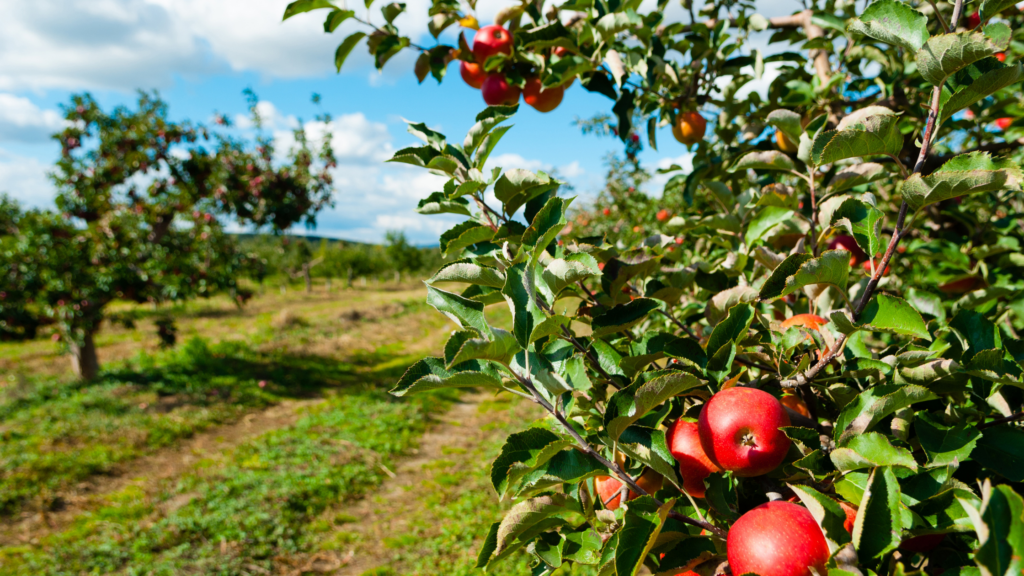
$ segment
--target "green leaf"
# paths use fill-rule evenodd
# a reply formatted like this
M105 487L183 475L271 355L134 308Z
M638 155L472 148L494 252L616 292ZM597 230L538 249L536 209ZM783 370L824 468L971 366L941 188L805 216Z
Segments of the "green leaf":
M844 167L829 181L828 187L833 194L842 191L858 186L879 180L887 176L888 174L884 166L880 164L871 162L865 162Z
M908 303L903 299L883 293L878 293L870 300L857 321L857 326L871 330L907 335L929 340L931 336L920 314Z
M917 465L910 451L905 449L893 446L885 436L876 432L870 432L854 437L842 447L837 448L829 455L838 470L842 472L880 466L901 466L916 472Z
M796 169L796 166L790 157L781 152L773 150L765 151L755 150L748 153L738 159L729 167L728 172L733 173L750 169L759 170L774 170L791 171Z
M475 124L468 132L463 144L463 147L467 154L473 153L488 137L494 127L512 117L518 111L518 104L513 106L494 106L486 108L484 111L477 115ZM477 162L479 166L483 166L483 161L478 158Z
M441 290L432 286L428 285L427 303L449 318L461 328L474 328L482 334L491 335L491 329L487 322L483 312L484 305L453 293Z
M926 388L913 385L902 386L885 384L873 387L862 392L844 408L835 425L835 433L838 445L844 445L850 439L866 432L884 418L898 410L919 402L938 399L938 396Z
M615 441L628 427L667 400L694 388L701 386L702 382L692 375L684 372L674 371L654 378L645 383L639 382L616 392L608 401L605 417L605 428L611 438Z
M337 7L331 2L327 0L297 0L290 3L286 8L282 20L286 20L298 14L318 9L328 8L337 10Z
M462 250L472 245L487 241L494 237L494 231L490 227L481 225L475 221L469 220L461 223L443 233L440 237L440 249L443 255L447 257L461 254Z
M929 39L929 34L927 29L928 17L905 3L897 0L877 0L869 5L859 17L851 22L848 27L850 32L861 34L888 44L901 47L912 52L920 50Z
M548 263L541 275L553 294L557 296L565 288L585 279L602 274L596 259L588 253L575 253L567 256L563 259L555 259Z
M967 348L961 357L961 362L967 363L977 354L985 350L999 348L999 335L995 324L980 313L972 310L960 310L949 323L950 327L955 329L966 339Z
M835 500L808 486L788 484L791 490L800 498L801 502L811 513L820 526L832 553L842 546L850 541L850 535L844 527L845 513Z
M522 262L506 269L506 282L501 291L507 302L513 315L513 332L518 342L524 349L528 348L534 328L538 324L543 320L544 315L537 305L533 279L533 267Z
M927 362L913 367L900 367L900 374L906 382L923 386L938 393L946 393L950 388L961 389L967 384L967 377L957 362L947 359L941 359Z
M481 338L476 332L468 331L461 331L453 333L450 337L445 347L445 355L446 363L449 368L469 360L488 360L497 362L503 365L508 365L516 354L522 349L510 333L501 329L492 329L492 338Z
M711 334L705 347L708 356L714 356L723 346L740 341L746 334L755 315L754 308L748 304L738 304L729 310L729 314L725 319L716 325Z
M884 155L897 156L903 147L903 136L899 129L899 116L887 108L879 106L870 106L859 110L843 118L836 130L824 131L815 136L812 143L810 160L813 164L820 166L837 162L849 158Z
M430 146L421 146L417 147L409 147L398 150L388 162L393 162L406 163L414 166L425 167L435 158L441 155L441 152Z
M929 458L928 467L936 467L952 465L957 466L968 459L982 433L972 425L962 424L947 427L936 421L926 412L919 412L916 417L914 423L915 431L922 447Z
M890 468L875 468L869 477L857 513L852 536L852 540L862 564L867 564L897 548L901 541L902 527L900 505L900 489L897 478Z
M745 239L748 246L752 245L763 237L775 226L791 218L794 214L793 210L776 206L766 206L760 210L750 223L747 228Z
M389 24L393 22L395 18L405 10L406 4L402 3L390 3L381 8L382 15Z
M463 198L458 198L451 200L447 199L443 192L434 192L418 203L416 210L419 214L430 215L449 213L471 216L473 216L468 207L468 201Z
M801 122L802 119L799 113L784 109L776 109L767 115L766 122L770 125L780 130L794 142L799 142L803 129Z
M392 395L401 397L407 394L424 392L436 389L466 387L480 387L501 388L501 382L495 373L486 373L469 369L461 370L456 365L455 370L450 371L444 368L444 360L440 358L429 357L419 361L409 368L393 389L389 391ZM479 363L471 362L463 365L467 368L480 368Z
M571 325L571 319L563 315L553 315L545 319L535 326L531 335L531 342L538 340L546 336L557 334L561 334L563 326L567 328Z
M659 507L655 507L653 498L645 496L630 502L624 514L623 526L618 533L619 538L614 561L615 573L620 576L633 576L641 569L644 560L656 543L665 521L676 500L670 500Z
M344 39L337 49L335 55L335 61L336 71L340 73L340 71L345 61L352 50L367 34L363 32L355 32ZM400 150L391 161L402 161L396 160L401 152Z
M985 468L993 471L1014 482L1024 482L1024 430L1008 425L1001 425L988 428L982 431L982 437L977 441L976 445L971 457Z
M916 55L919 72L927 81L936 86L941 86L949 76L961 69L983 58L990 56L999 51L997 47L983 34L975 32L961 32L937 35L929 39Z
M832 215L830 224L845 229L849 235L853 236L859 246L868 254L874 255L879 253L882 249L883 245L880 237L881 233L881 221L883 217L883 213L875 207L856 199L851 198L845 201Z
M505 285L505 278L499 270L479 265L466 260L462 260L446 264L425 282L429 284L448 282L465 283L500 288Z
M983 576L1016 576L1024 572L1024 500L1008 486L993 486L986 479L982 494L983 498L981 509L977 509L972 502L961 498L961 503L969 515L978 536L978 546L974 554L974 559Z
M491 481L500 498L504 499L510 486L529 472L544 464L563 449L573 445L573 440L563 438L545 429L539 428L530 428L525 431L513 434L508 437L499 455L494 461L491 468Z
M336 9L329 13L324 23L324 29L325 33L332 33L346 20L354 16L355 12L351 10L344 10Z
M993 159L988 153L974 152L958 156L945 163L939 170L927 176L913 174L904 182L902 195L910 207L917 210L927 205L969 194L1005 190L1019 191L1024 174L1012 161L1001 159Z
M649 314L660 307L659 303L653 299L643 298L638 298L626 304L620 305L605 309L593 318L592 325L593 335L596 337L628 330L646 319Z
M1000 64L996 60L993 68L983 72L977 69L986 59L973 66L969 67L956 75L958 77L965 72L978 72L970 75L970 82L966 82L957 88L955 92L950 93L948 87L944 85L942 104L937 126L943 123L957 112L972 105L997 92L1020 81L1024 73L1024 69L1019 62L1008 66Z
M981 22L986 22L1002 12L1015 6L1019 0L982 0L979 12Z
M708 363L707 353L696 340L688 337L681 337L666 344L663 349L664 354L673 358L684 361L702 370L706 368Z
M772 301L808 286L822 284L833 286L845 293L847 288L850 268L848 252L841 250L832 250L825 252L817 258L805 253L791 255L778 265L762 286L758 296L762 300Z
M496 535L495 557L492 562L501 557L503 553L519 548L535 535L551 524L547 521L553 516L563 514L568 511L566 507L565 496L557 494L543 496L523 501L512 507L501 522Z
M567 223L565 216L565 211L571 200L566 200L556 197L552 197L544 205L534 218L522 237L522 242L524 246L533 248L531 255L535 258L552 243Z

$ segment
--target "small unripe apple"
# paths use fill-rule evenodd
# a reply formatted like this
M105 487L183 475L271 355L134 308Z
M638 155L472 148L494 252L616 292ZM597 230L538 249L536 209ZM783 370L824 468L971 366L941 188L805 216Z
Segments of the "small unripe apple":
M487 75L480 64L461 61L460 64L460 72L463 79L467 84L476 89L480 89Z
M739 518L728 532L727 541L727 555L732 574L756 573L760 576L807 576L827 574L825 565L830 555L828 546L820 528L809 511L805 508L796 504L780 501L771 501L754 508Z
M492 74L487 76L482 85L481 90L484 100L487 104L492 106L501 105L509 106L517 104L520 96L520 89L508 83L504 75L500 74Z
M706 120L699 113L692 111L679 113L672 128L674 137L681 143L690 146L702 140L706 131Z
M552 111L561 103L564 95L564 88L559 86L543 88L540 78L530 78L526 82L523 92L523 99L529 105L540 112L545 113Z
M705 489L704 480L712 473L720 472L719 468L709 459L700 442L697 423L681 420L677 420L670 425L666 434L666 438L669 451L679 464L680 474L683 480L683 488L690 496L701 498L705 496Z
M656 213L656 218L659 222L663 222L669 219L671 215L666 209L661 209Z
M1009 128L1013 123L1013 119L1008 117L1004 117L996 120L995 123L1000 130L1005 130Z
M774 136L776 144L780 151L791 154L798 152L799 148L798 144L794 142L783 132L779 129L776 129Z
M737 476L746 477L763 475L775 469L785 458L791 442L779 428L790 425L790 420L781 403L774 396L758 389L742 387L733 387L721 391L712 396L703 406L698 421L701 443L710 460L723 470L731 471Z
M828 250L845 250L851 253L850 266L853 267L867 260L867 255L858 245L852 236L844 235L835 236L829 243Z
M475 60L482 66L490 56L501 54L511 55L514 41L508 30L501 26L497 25L490 25L480 28L474 36L473 47L473 52Z

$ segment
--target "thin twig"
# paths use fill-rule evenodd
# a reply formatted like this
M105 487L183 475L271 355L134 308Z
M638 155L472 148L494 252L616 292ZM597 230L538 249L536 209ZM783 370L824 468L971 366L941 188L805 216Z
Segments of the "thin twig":
M1015 414L978 425L977 429L981 430L1007 423L1015 422L1024 419L1024 412Z

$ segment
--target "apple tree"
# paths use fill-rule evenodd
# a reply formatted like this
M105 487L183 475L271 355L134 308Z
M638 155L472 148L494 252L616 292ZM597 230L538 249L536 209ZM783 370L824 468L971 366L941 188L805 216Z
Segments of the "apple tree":
M136 109L120 106L106 113L90 95L75 95L65 107L66 128L55 136L63 151L51 176L57 188L56 212L14 210L0 241L5 275L0 290L16 297L9 310L28 313L30 319L20 318L23 332L37 322L55 323L58 337L70 353L74 372L87 380L95 377L99 368L94 341L111 301L158 302L204 297L227 290L240 304L249 296L236 282L246 263L220 221L232 218L244 225L282 230L300 222L313 223L318 210L329 202L332 190L329 169L335 165L328 140L318 148L299 136L295 148L277 159L271 141L259 141L257 147L186 121L171 121L166 104L154 95L141 93Z
M496 494L514 504L482 542L478 566L486 569L523 550L533 555L536 576L579 563L606 575L747 574L775 576L910 574L1018 575L1024 567L1024 382L1024 269L1021 179L1021 16L1011 0L899 0L794 2L791 16L766 18L751 1L713 0L696 12L690 3L589 0L512 3L476 33L475 3L434 0L426 17L436 46L419 46L393 24L404 3L355 10L323 0L298 0L284 16L326 8L326 32L351 19L363 27L343 40L335 56L338 66L363 39L378 68L402 49L420 51L414 73L442 80L451 60L488 104L464 139L452 140L418 122L408 127L424 144L399 150L392 159L446 176L447 183L420 203L420 212L462 214L466 219L440 236L440 249L452 259L427 281L427 301L455 324L442 354L413 364L392 392L399 396L445 387L474 387L521 396L537 404L548 418L510 438L489 470ZM617 135L634 156L641 145L679 156L680 145L657 139L663 126L692 153L692 167L670 167L664 190L644 190L620 169L595 205L559 195L560 181L545 172L483 168L523 101L543 113L543 91L563 92L574 84L609 98L610 114L592 125ZM511 330L499 329L484 312L502 303L512 311Z

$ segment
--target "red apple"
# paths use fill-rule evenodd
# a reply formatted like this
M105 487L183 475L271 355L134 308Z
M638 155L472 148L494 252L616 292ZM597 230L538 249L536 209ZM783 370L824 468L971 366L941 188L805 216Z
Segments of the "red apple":
M998 61L1003 62L1007 61L1006 60L1006 56L1005 52L1000 52L995 55Z
M561 46L556 46L553 50L553 55L559 57L564 57L567 53L568 55L568 50L565 48Z
M1005 130L1009 128L1013 123L1013 119L1008 117L1004 117L996 120L995 123L1000 130Z
M871 273L871 262L867 261L862 263L862 267L865 272L869 274ZM882 276L888 275L891 269L891 266L886 266L885 270L883 271ZM880 265L881 261L879 260L878 264Z
M939 289L944 292L954 294L961 294L969 292L984 286L984 282L980 279L976 277L965 277L939 286Z
M902 541L898 549L905 552L926 554L938 546L945 539L945 534L931 534L913 537Z
M707 456L701 444L697 424L682 420L677 420L669 426L666 436L669 451L679 464L679 468L685 492L694 497L701 498L705 496L705 489L704 480L707 476L720 470Z
M501 26L497 25L491 25L480 28L474 36L473 49L474 58L482 66L490 56L501 54L509 55L512 53L513 41L512 37L508 30Z
M706 131L706 120L699 113L692 111L679 113L676 122L673 126L673 135L679 142L689 146L698 142L703 139Z
M660 222L664 222L670 218L670 214L666 209L662 209L657 212L656 219Z
M482 66L478 64L462 61L460 63L460 72L464 81L473 88L480 89L487 75L483 70Z
M680 245L684 243L684 238L680 237L676 237L675 239L675 243Z
M845 519L843 525L844 529L852 535L857 512L857 508L847 502L839 501L838 503L845 514Z
M976 28L980 25L981 21L980 15L978 11L976 11L967 17L967 28L972 29Z
M609 208L604 208L602 211L603 215L605 216L609 216L611 212Z
M845 250L851 253L850 263L851 267L863 262L867 259L866 253L860 248L852 236L840 235L833 238L829 243L828 250Z
M564 88L560 86L552 87L546 89L542 87L540 78L530 78L526 82L523 92L523 98L526 103L540 112L545 113L552 111L561 103L564 95Z
M739 575L752 572L762 576L813 576L812 568L819 574L828 574L825 565L830 555L827 543L816 521L807 509L796 504L780 501L771 501L754 508L739 518L728 532L727 541L727 555L732 574Z
M718 392L705 403L700 413L698 423L701 443L710 460L722 469L732 471L737 476L745 477L762 475L776 468L785 457L791 442L778 427L790 426L790 420L781 403L774 396L758 389L742 387L733 387Z
M607 476L600 476L595 478L595 487L599 498L603 504L618 493L622 485L621 481L616 478ZM652 470L648 469L636 480L637 485L649 494L653 494L662 488L663 481L663 477ZM615 510L622 504L621 497L610 500L605 506L608 510ZM639 497L639 494L631 490L628 490L627 500L631 500Z
M521 92L519 88L509 84L503 74L492 74L487 76L482 85L481 89L484 101L490 106L502 105L509 106L517 104Z
M800 397L791 391L788 390L784 392L780 402L783 406L807 418L811 418L811 414L807 405Z
M798 314L789 318L782 322L781 326L783 330L793 326L800 326L815 330L819 330L820 326L827 324L829 320L813 314Z

